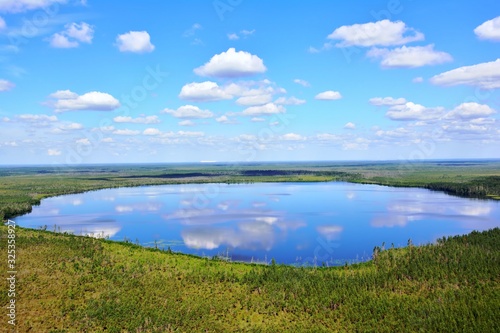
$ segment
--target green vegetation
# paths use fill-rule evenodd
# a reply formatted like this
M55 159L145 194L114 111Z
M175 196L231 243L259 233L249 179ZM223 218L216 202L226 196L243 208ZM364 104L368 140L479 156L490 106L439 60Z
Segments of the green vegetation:
M441 239L434 245L402 248L385 250L375 247L373 261L353 266L304 268L276 265L265 266L223 262L141 247L128 243L119 243L86 237L17 228L17 320L19 332L219 332L230 331L279 332L283 331L312 332L391 332L410 331L441 332L492 332L498 329L500 289L500 229ZM7 227L0 226L1 248L6 249ZM0 303L3 309L8 302L7 293L1 290ZM0 269L7 272L6 260L1 260Z
M500 199L500 161L472 161L464 162L437 161L408 164L393 162L338 162L278 163L215 164L155 165L87 166L60 168L42 167L0 168L0 218L9 218L32 211L31 206L39 204L41 199L52 196L116 187L168 184L221 182L228 183L261 182L299 182L330 181L334 180L395 186L418 187L444 191L450 194L478 198Z
M272 264L268 266L226 262L140 247L129 243L120 243L46 231L16 228L17 302L18 332L202 332L241 331L262 332L293 331L329 332L377 331L490 332L498 329L497 319L500 315L500 229L439 240L437 244L424 246L385 250L376 245L371 262L340 267L293 267ZM45 197L114 187L190 183L222 182L227 183L305 181L330 181L334 180L395 186L422 187L468 197L500 199L500 161L477 161L473 162L425 162L408 165L385 162L240 164L87 166L54 169L43 167L0 169L0 218L7 218L28 212ZM7 228L0 225L0 249L6 254ZM0 306L5 307L9 300L3 286L0 295ZM7 260L1 260L0 269L7 272Z

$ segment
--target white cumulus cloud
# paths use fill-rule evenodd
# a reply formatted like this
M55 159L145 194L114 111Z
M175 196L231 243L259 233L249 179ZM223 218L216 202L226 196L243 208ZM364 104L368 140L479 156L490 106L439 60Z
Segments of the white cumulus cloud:
M114 131L113 130L113 134L120 135L127 135L125 136L137 135L141 132L137 130L123 129L119 129Z
M356 127L356 125L354 123L350 122L349 122L345 124L344 127L346 129L355 129Z
M123 34L117 36L116 40L116 44L118 48L121 52L144 53L152 52L156 48L151 42L149 33L145 31L130 31L130 32Z
M160 135L161 133L161 131L159 129L155 128L148 128L144 130L142 134L144 135L148 135L153 136Z
M426 107L422 105L411 102L406 103L401 105L394 105L386 112L386 116L391 119L394 120L408 121L409 120L428 120L437 119L441 117L443 113L444 109L442 107L430 108Z
M257 95L243 96L237 99L236 102L237 104L247 106L257 105L261 105L269 103L272 99L272 95L270 94L259 94L261 95Z
M236 122L225 115L223 115L215 119L218 123L227 124L233 124Z
M259 106L253 106L246 109L242 112L243 115L248 116L259 116L266 115L283 113L286 111L284 107L280 105L277 105L273 103L267 103L267 104Z
M55 116L50 116L42 114L41 115L29 114L22 114L16 117L21 121L28 122L44 123L47 122L55 122L59 119Z
M430 82L437 85L451 86L456 85L467 85L476 86L485 89L491 89L500 88L500 58L495 61L457 68L434 76L430 80Z
M426 46L420 46L410 47L404 46L390 50L386 49L372 48L367 54L368 57L381 59L381 66L387 68L411 68L420 67L428 65L434 65L452 61L454 59L448 53L434 50L434 45L431 44Z
M189 120L184 120L177 123L181 126L193 126L196 124L193 121Z
M311 84L307 81L302 79L294 79L293 82L300 85L304 87L309 87L310 85Z
M56 112L61 112L75 110L85 110L108 111L114 110L120 106L120 102L110 94L95 91L86 93L82 95L77 94L68 90L61 91L58 91L48 96L52 99L47 104L55 109Z
M330 91L325 91L320 93L315 96L315 99L320 100L337 100L342 98L342 96L339 92L328 90Z
M283 140L292 141L300 141L305 140L305 137L301 136L300 134L292 133L288 133L281 136L282 141Z
M49 39L50 45L56 48L72 48L80 46L80 42L90 44L92 41L94 33L94 30L92 26L84 22L79 23L81 24L73 23L67 24L64 31L57 33L53 34Z
M209 81L199 82L201 83L194 82L190 83L183 86L179 95L179 98L186 100L197 101L203 102L204 101L211 101L224 100L233 98L233 96L227 92L222 88L215 82Z
M306 103L306 101L301 99L296 98L296 97L293 96L288 98L284 97L281 97L275 100L276 105L277 104L290 105L300 105Z
M474 32L478 38L485 40L487 40L500 41L500 16L498 16L494 18L483 23L474 29Z
M407 102L406 99L402 98L384 97L385 98L378 97L373 98L369 99L369 103L376 106L388 106L404 104Z
M213 113L208 110L203 110L196 106L190 105L185 105L180 107L175 110L171 109L165 109L161 112L164 113L170 114L173 116L177 118L209 118L213 117Z
M446 118L457 118L467 120L465 119L470 119L481 118L489 116L495 113L493 109L487 105L483 104L479 104L474 102L470 102L466 103L463 103L454 108L453 110L446 114Z
M133 118L129 116L118 116L113 118L113 121L119 123L129 123L148 124L159 123L160 121L158 117L159 116L154 115L153 116L149 116Z
M415 41L420 41L424 39L424 35L421 33L411 28L407 27L405 23L401 21L392 22L391 20L384 20L362 24L356 24L348 26L342 26L334 30L327 38L334 40L340 40L340 42L335 45L338 47L343 47L356 46L369 47L379 45L383 46L400 45Z
M244 51L236 51L235 48L230 48L225 52L214 55L209 61L202 66L194 69L194 73L201 76L217 77L222 78L232 78L249 76L264 72L268 69L264 65L263 60L257 56Z

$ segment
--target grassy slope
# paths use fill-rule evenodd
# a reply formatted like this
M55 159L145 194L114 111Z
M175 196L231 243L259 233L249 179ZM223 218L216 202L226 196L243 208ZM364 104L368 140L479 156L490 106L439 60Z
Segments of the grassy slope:
M391 332L400 331L453 332L493 332L498 328L500 289L500 229L442 240L436 245L381 251L374 261L358 265L334 268L298 268L282 266L261 266L215 261L139 247L134 245L17 228L18 306L18 332L167 332L171 331L194 332L249 331L255 332L304 331L324 332L341 331ZM0 228L2 254L6 246L6 226ZM6 293L2 289L0 301L2 307L8 303ZM5 272L6 260L1 260L0 269Z
M52 196L113 187L185 183L221 182L306 181L323 181L336 180L397 186L424 187L470 197L488 197L500 200L500 162L481 162L470 164L461 164L430 162L414 164L354 162L350 163L311 163L275 164L217 165L188 165L102 166L53 169L40 167L8 169L0 169L0 219L30 212L32 205L38 205L41 199Z

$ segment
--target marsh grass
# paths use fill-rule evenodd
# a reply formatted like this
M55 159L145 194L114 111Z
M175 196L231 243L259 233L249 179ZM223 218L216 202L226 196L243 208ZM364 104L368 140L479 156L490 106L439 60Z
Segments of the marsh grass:
M303 332L361 331L366 332L424 331L429 332L493 332L498 328L500 289L500 229L441 239L435 244L377 251L377 255L369 262L338 267L301 267L232 263L137 246L131 242L125 243L46 231L17 228L18 304L18 332L214 332L237 331L266 332L294 331ZM6 226L0 228L2 253L6 247ZM6 292L2 291L0 301L2 307L8 303ZM6 260L2 260L0 268L5 272Z

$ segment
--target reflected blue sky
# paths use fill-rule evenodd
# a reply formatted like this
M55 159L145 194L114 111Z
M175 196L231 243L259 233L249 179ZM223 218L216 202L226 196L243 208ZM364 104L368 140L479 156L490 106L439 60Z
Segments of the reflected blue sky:
M46 225L48 230L64 231L79 234L106 236L114 240L130 239L146 246L156 243L176 251L206 256L228 254L233 260L252 261L275 260L280 263L295 264L337 264L368 259L375 245L404 246L410 238L416 245L435 241L438 237L467 233L473 230L484 230L500 225L500 203L496 201L459 198L423 189L401 188L334 182L324 183L290 183L174 185L110 189L45 199L29 214L14 219L20 226L35 228Z

